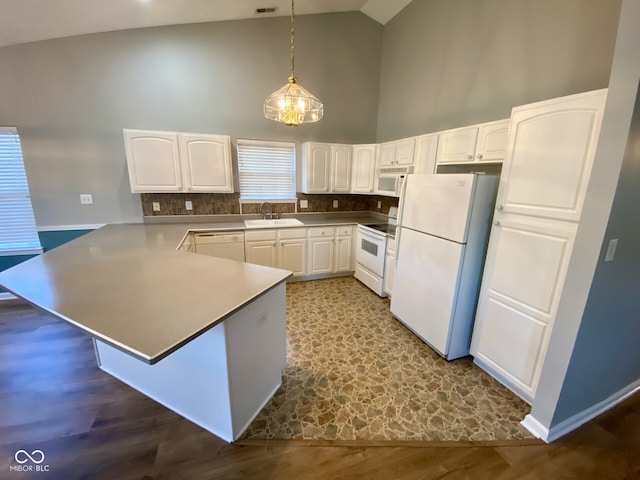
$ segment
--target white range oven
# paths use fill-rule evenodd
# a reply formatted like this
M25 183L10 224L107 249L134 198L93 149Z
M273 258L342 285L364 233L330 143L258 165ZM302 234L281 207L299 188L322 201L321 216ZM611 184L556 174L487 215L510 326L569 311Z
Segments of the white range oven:
M381 231L375 228L379 225L359 225L357 233L355 277L382 298L387 296L384 290L384 280L387 236L386 231ZM381 225L382 229L386 226Z

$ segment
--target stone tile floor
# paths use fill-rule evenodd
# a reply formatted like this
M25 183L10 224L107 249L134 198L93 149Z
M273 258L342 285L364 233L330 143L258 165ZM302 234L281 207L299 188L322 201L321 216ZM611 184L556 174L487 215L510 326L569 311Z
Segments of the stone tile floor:
M533 438L519 423L531 409L527 404L472 363L471 357L448 362L443 359L391 315L389 309L389 300L380 298L351 276L325 280L287 284L287 367L284 372L282 386L245 432L243 438L354 440L496 440Z

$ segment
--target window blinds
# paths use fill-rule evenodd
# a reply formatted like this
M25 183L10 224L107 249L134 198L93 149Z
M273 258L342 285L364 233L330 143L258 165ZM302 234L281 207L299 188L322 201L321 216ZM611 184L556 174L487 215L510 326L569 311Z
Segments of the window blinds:
M23 160L19 135L15 127L0 127L0 255L13 255L41 253L42 249L36 228Z
M242 200L294 200L296 196L295 143L262 141L238 139L237 149L240 191Z

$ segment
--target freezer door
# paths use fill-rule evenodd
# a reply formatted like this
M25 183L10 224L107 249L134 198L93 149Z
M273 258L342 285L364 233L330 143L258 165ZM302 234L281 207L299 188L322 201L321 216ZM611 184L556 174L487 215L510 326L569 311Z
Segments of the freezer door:
M461 262L466 246L404 228L400 228L398 244L396 246L396 270L391 307L391 313L444 357L448 355L451 326L456 300Z
M466 243L469 219L470 206L474 195L477 175L471 174L436 174L432 175L408 175L406 181L399 219L399 224L408 228L433 235L460 243Z

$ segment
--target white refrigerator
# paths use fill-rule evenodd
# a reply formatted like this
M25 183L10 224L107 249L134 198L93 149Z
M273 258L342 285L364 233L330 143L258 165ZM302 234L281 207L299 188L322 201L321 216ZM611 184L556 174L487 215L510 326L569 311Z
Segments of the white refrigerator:
M396 240L396 269L391 306L392 314L448 361L468 355L482 271L497 188L497 176L477 174L434 174L430 175L408 175L400 202Z

